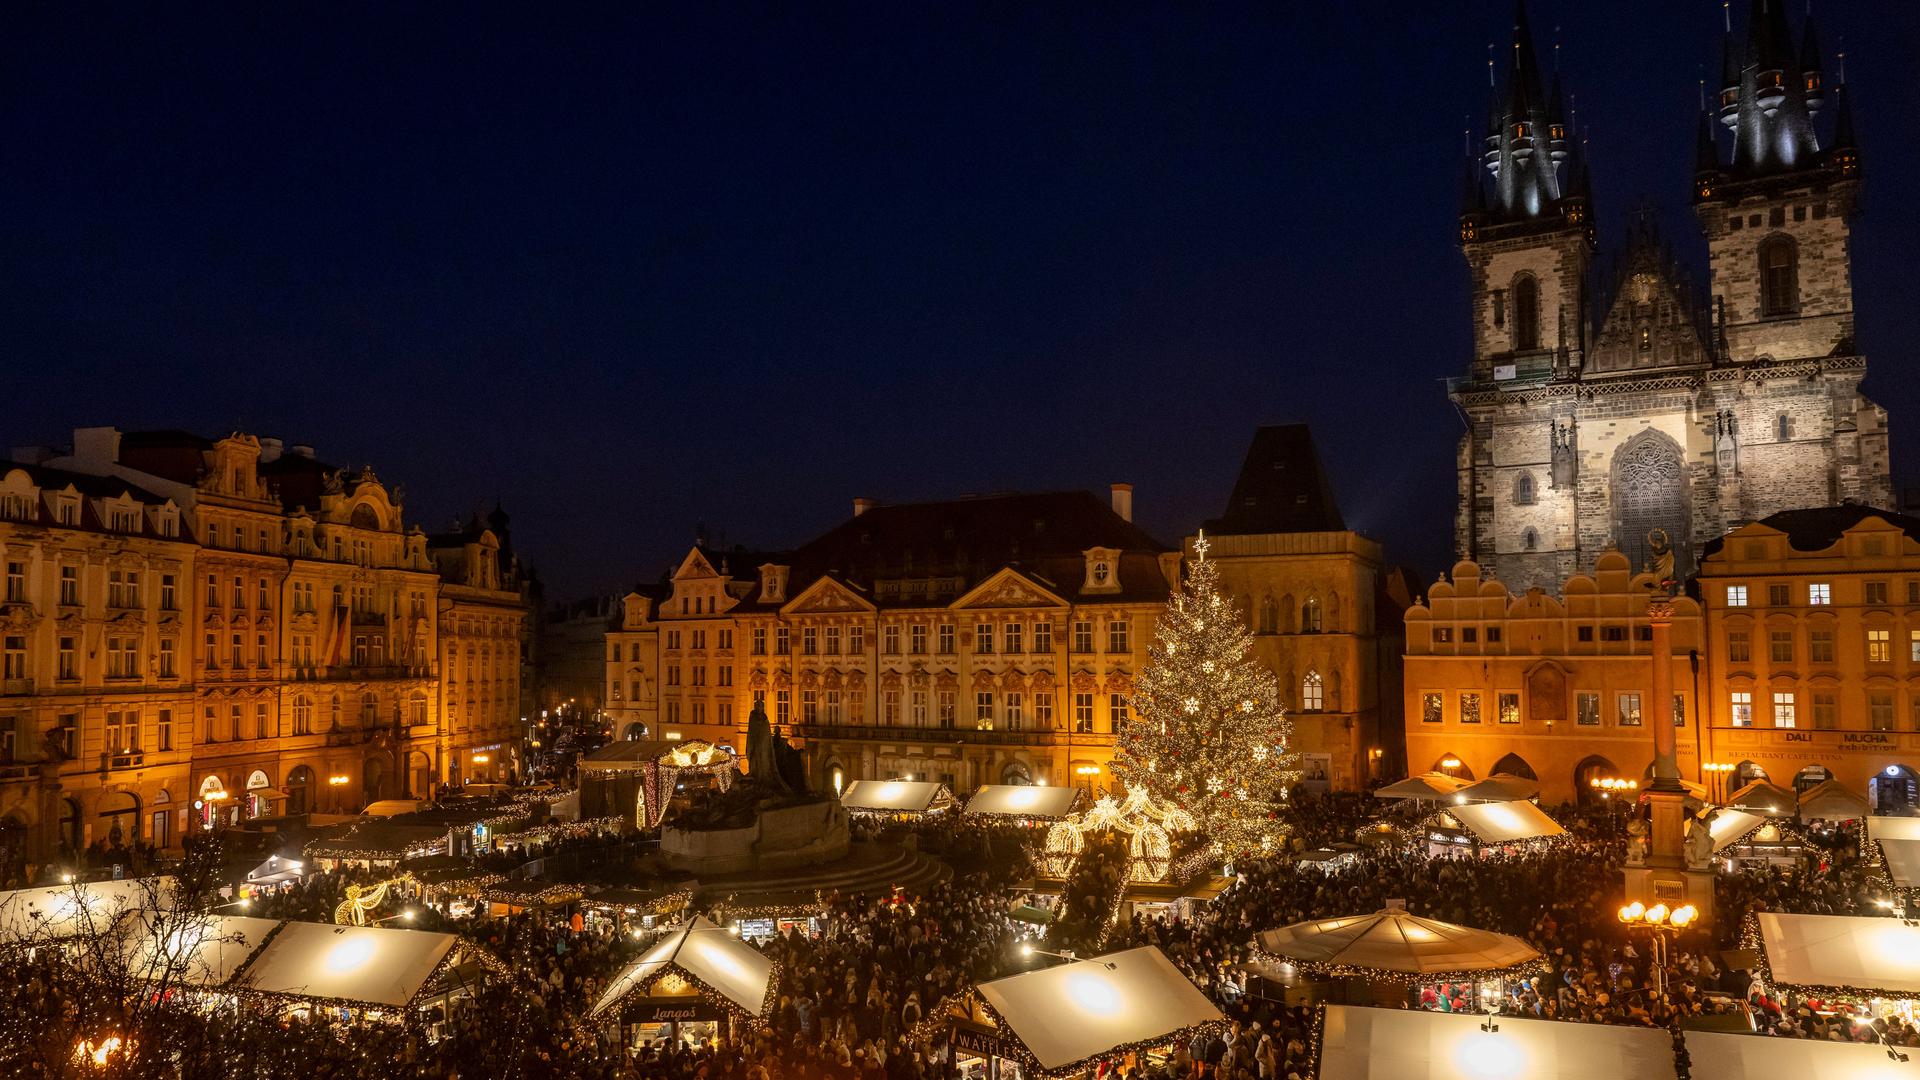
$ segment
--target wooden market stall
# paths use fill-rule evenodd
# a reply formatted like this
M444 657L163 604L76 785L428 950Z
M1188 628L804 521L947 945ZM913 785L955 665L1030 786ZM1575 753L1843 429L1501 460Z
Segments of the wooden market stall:
M663 934L650 948L616 975L589 1015L596 1020L619 1022L622 1045L630 1047L665 1036L675 1046L713 1040L724 1033L730 1042L744 1036L744 1029L764 1023L773 1006L778 971L773 961L726 929L699 916Z
M926 781L876 780L861 780L849 785L840 797L841 804L848 812L869 817L914 817L941 812L954 808L956 803L952 794L944 784Z
M1254 942L1255 960L1269 969L1260 973L1286 985L1302 974L1324 982L1310 994L1303 987L1300 997L1368 1001L1393 1007L1405 1004L1414 988L1457 983L1474 983L1526 976L1544 969L1542 953L1515 936L1423 918L1393 907L1373 914L1306 921L1257 933Z
M1131 1059L1143 1068L1202 1030L1224 1026L1225 1019L1212 1002L1155 947L1146 946L1052 966L980 984L951 1004L945 1018L950 1025L952 1065L962 1080L1059 1080L1091 1072L1102 1062L1122 1064Z
M1520 850L1553 842L1566 834L1564 828L1532 803L1525 801L1471 803L1452 806L1429 817L1421 826L1429 855L1438 855L1469 849L1476 853Z
M1083 794L1081 788L1029 785L986 785L977 790L966 804L965 815L982 816L1027 822L1044 822L1064 819L1076 810Z
M1672 1035L1664 1029L1460 1014L1333 1005L1325 1007L1314 1048L1319 1080L1606 1080L1674 1080L1676 1074Z

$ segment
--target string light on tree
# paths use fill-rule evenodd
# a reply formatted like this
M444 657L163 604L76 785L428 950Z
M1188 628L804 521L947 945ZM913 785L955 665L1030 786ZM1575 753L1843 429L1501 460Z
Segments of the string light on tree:
M1130 786L1143 787L1157 801L1184 809L1196 821L1200 835L1210 840L1217 855L1229 859L1271 850L1285 830L1279 816L1289 787L1297 779L1290 724L1281 705L1277 680L1251 656L1252 639L1220 592L1216 564L1206 559L1209 543L1203 534L1195 543L1195 559L1185 585L1173 595L1161 617L1132 701L1131 719L1118 732L1114 772Z

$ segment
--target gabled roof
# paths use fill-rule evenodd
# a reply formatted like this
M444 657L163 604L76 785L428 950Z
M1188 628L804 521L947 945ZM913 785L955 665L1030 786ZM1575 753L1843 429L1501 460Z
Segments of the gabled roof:
M823 575L794 595L780 610L784 613L866 611L876 610L874 603L857 588L831 575Z
M996 607L1067 607L1068 603L1051 583L1038 580L1033 576L1008 566L998 571L952 602L952 607L961 608L981 606Z
M1786 534L1790 545L1797 551L1821 551L1837 543L1845 532L1870 519L1878 519L1903 531L1910 538L1920 542L1920 518L1858 504L1841 505L1781 511L1754 523ZM1718 554L1731 534L1713 539L1705 546L1703 558Z
M754 1017L765 1017L772 1007L775 977L772 961L756 949L704 917L698 917L668 933L615 976L594 1007L591 1015L599 1016L635 993L645 994L669 974L680 973L696 992Z
M1264 426L1256 430L1225 512L1204 526L1208 532L1233 535L1342 531L1346 529L1308 425L1302 424Z

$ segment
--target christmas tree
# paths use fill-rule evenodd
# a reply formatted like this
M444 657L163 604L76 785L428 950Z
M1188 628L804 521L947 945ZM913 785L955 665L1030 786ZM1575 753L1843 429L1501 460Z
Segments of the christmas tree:
M1208 543L1203 534L1195 544L1196 558L1186 584L1172 596L1161 618L1132 702L1132 717L1118 732L1114 771L1128 786L1145 787L1157 802L1186 809L1217 856L1230 860L1274 849L1285 828L1281 816L1289 787L1298 779L1290 746L1291 726L1280 703L1276 678L1250 655L1252 640L1230 602L1219 591L1217 566L1206 558Z

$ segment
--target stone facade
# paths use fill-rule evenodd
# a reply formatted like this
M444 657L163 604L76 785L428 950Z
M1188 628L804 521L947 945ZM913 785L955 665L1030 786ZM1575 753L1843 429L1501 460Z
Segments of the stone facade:
M1854 501L1887 506L1891 501L1886 412L1860 393L1866 365L1854 342L1849 251L1860 165L1843 108L1827 146L1818 145L1812 122L1823 100L1818 70L1788 73L1784 105L1767 96L1778 57L1794 51L1773 27L1731 65L1721 113L1737 144L1725 161L1705 116L1694 195L1711 271L1707 304L1696 304L1693 291L1644 218L1633 230L1601 304L1587 264L1595 236L1577 160L1558 147L1558 113L1530 105L1544 99L1530 61L1532 43L1517 38L1502 122L1489 139L1493 197L1471 175L1459 233L1470 272L1474 349L1467 376L1452 381L1449 394L1467 423L1457 452L1456 550L1515 587L1553 587L1615 547L1638 569L1664 566L1661 548L1671 548L1673 575L1684 578L1708 541L1782 509ZM1517 158L1529 167L1570 174L1554 201L1514 202L1497 168Z
M239 433L213 441L183 432L130 432L96 428L76 431L70 451L28 448L0 466L0 540L19 570L19 601L6 604L6 669L25 673L0 683L0 731L11 734L0 759L0 847L17 834L26 859L38 863L111 836L175 847L184 831L212 821L355 809L376 798L428 794L433 785L474 775L474 756L499 748L489 773L512 766L519 752L519 664L525 613L522 578L503 530L477 521L436 542L404 522L400 494L371 473L325 466L307 449Z

